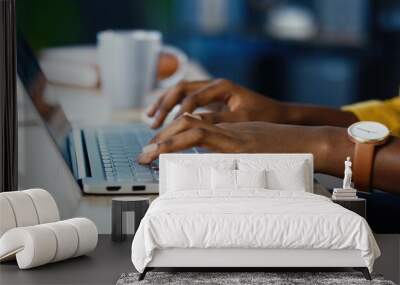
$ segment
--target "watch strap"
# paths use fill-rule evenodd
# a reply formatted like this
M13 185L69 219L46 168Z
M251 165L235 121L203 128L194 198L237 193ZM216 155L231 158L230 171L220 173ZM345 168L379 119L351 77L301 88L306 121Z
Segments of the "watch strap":
M368 192L369 190L374 157L374 150L375 144L357 143L356 142L355 146L353 162L353 179L357 190L360 191Z

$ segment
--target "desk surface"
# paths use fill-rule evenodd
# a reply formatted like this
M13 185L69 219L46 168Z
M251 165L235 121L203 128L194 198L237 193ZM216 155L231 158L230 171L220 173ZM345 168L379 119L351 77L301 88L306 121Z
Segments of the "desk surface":
M115 284L122 273L135 271L131 261L130 256L130 252L132 237L120 243L112 242L110 235L100 235L98 245L95 251L94 251L87 256L83 256L27 270L19 270L16 261L0 264L0 284L5 285L40 284Z

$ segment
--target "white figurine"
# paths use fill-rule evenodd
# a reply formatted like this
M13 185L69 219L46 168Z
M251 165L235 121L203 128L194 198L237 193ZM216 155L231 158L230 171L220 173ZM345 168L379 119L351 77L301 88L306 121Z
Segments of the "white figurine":
M357 190L352 187L352 165L351 158L347 157L345 163L344 161L345 166L343 183L342 188L334 188L333 190L332 199L335 200L356 200L358 199L357 194Z
M352 168L352 163L349 156L347 158L344 164L345 164L344 178L343 181L343 189L352 189L351 183L352 177L352 171L351 166Z

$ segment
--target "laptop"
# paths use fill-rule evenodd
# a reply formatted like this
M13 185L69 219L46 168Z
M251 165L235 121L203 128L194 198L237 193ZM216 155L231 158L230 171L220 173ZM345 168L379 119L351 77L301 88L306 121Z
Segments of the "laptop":
M158 160L149 165L140 165L136 159L144 147L155 133L145 123L135 123L124 125L115 125L96 127L80 128L72 127L60 105L48 100L44 93L47 81L32 50L22 34L18 31L17 40L17 72L21 82L39 114L48 132L84 193L91 194L147 194L158 193ZM188 153L199 152L195 149L188 149Z

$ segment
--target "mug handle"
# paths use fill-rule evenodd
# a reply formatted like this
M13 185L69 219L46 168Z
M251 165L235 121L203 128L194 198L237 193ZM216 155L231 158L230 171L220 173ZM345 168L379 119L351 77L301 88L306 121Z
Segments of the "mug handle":
M156 86L157 88L166 89L171 87L175 85L181 81L185 77L188 61L188 59L185 53L181 50L175 47L169 46L163 46L161 50L162 53L175 55L174 56L177 58L178 62L178 69L170 77L160 80L157 81Z

